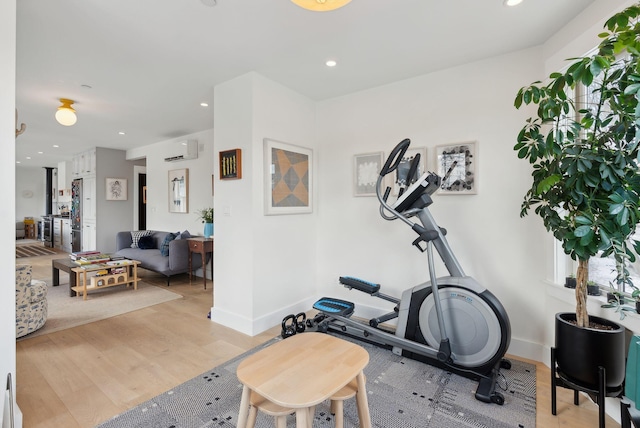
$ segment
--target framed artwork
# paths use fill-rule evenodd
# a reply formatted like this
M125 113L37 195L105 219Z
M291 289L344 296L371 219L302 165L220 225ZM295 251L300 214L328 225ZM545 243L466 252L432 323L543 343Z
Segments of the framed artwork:
M168 175L169 210L170 213L188 213L188 190L189 186L188 177L188 169L169 170Z
M269 139L264 139L265 161L265 215L295 214L308 213L312 212L313 153L311 149L280 142Z
M242 179L242 166L241 149L233 149L231 150L223 151L219 152L219 158L220 178L221 180L232 179Z
M376 196L376 185L383 163L383 152L373 152L375 153L358 154L354 156L354 186L353 188L354 196Z
M115 201L127 201L127 179L119 178L106 178L106 200Z
M427 158L427 151L426 147L422 147L418 148L410 148L406 151L397 168L393 173L386 175L393 181L386 185L392 188L392 195L397 196L402 188L406 188L426 172ZM408 177L411 164L416 157L418 157L418 165L412 177Z
M437 173L443 180L440 188L438 194L452 195L457 194L477 194L477 142L466 142L450 145L436 146L437 162Z

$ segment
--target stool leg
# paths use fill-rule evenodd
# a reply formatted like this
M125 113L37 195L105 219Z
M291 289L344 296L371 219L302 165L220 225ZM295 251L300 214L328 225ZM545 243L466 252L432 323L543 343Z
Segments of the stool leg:
M341 400L331 400L331 411L334 415L335 424L335 428L344 428L344 421L343 406L344 402Z
M248 417L246 425L246 428L254 428L256 423L257 415L258 411L257 407L252 405L250 408Z
M578 390L574 390L574 405L579 406L579 392Z
M276 428L286 428L287 423L286 422L286 416L277 416L276 419Z

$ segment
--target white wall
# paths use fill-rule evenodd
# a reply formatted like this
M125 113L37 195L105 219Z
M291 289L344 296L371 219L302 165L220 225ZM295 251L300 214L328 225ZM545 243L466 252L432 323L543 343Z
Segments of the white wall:
M213 206L212 186L213 162L213 130L207 130L178 138L167 140L127 151L127 159L132 160L146 157L147 183L147 229L154 230L175 232L188 230L192 235L203 235L204 227L195 212L199 209ZM169 186L168 175L170 170L184 169L188 169L189 179L189 187L188 213L169 213ZM198 159L171 162L165 162L164 158L176 155L177 142L187 139L194 139L198 141Z
M15 72L16 62L15 58L16 32L16 0L0 1L0 91L3 95L0 99L0 142L3 148L3 155L0 159L0 178L3 183L11 183L16 179L15 162ZM11 372L13 379L13 390L15 391L16 357L15 346L15 288L8 285L15 284L15 247L14 238L4 240L5 244L0 246L0 258L3 262L0 266L0 283L6 286L0 287L0 355L0 384L2 388L0 410L0 421L6 421L8 411L5 407L5 390L7 374ZM5 191L5 200L0 206L0 223L1 235L13 237L15 233L15 185L7 185ZM16 422L16 427L22 427L21 417Z
M32 217L37 221L39 217L45 214L45 170L40 167L29 167L19 166L15 168L15 185L16 197L15 212L16 220L22 220L26 217ZM26 198L22 195L24 191L29 191L33 193L32 197ZM19 136L16 142L19 144Z
M313 149L318 157L315 141L315 107L312 101L255 73L250 73L216 87L214 112L216 152L236 148L242 149L243 176L241 180L216 180L215 200L216 216L215 286L212 320L252 335L278 324L287 313L307 310L315 297L316 269L317 210L310 214L271 216L264 216L264 137Z
M544 289L538 285L544 274L539 268L544 262L544 250L539 236L544 232L541 224L532 218L519 219L519 206L529 184L529 168L519 160L511 147L527 113L513 109L513 100L520 86L538 78L542 71L540 49L531 49L399 82L360 93L320 103L318 109L318 136L322 154L320 162L319 231L319 293L354 301L363 315L368 315L372 306L390 311L394 306L354 291L348 291L336 283L339 275L351 275L382 284L384 293L399 296L403 290L428 280L426 257L410 245L417 236L400 221L388 222L379 217L377 198L352 197L353 154L384 151L385 157L402 138L411 138L413 147L427 147L427 168L435 170L435 146L475 140L478 145L478 195L435 196L431 210L439 224L448 230L448 239L466 272L492 291L504 305L510 317L513 333L511 352L516 354L536 352L545 332L537 326L544 316Z

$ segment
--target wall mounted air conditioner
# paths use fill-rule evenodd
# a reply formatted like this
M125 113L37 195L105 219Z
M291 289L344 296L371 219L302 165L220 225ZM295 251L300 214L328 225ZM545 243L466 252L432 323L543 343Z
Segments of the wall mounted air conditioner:
M198 140L183 140L175 143L176 154L165 158L165 162L169 162L180 161L184 160L197 159L198 155Z

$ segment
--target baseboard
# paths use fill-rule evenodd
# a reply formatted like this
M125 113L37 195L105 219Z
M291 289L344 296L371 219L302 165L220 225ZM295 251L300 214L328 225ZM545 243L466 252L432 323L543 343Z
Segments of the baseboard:
M280 325L284 317L288 314L296 314L309 311L313 304L318 299L312 298L308 298L279 309L270 313L259 317L252 320L234 313L211 307L211 320L217 323L233 329L250 336L255 336L271 328L276 325Z

